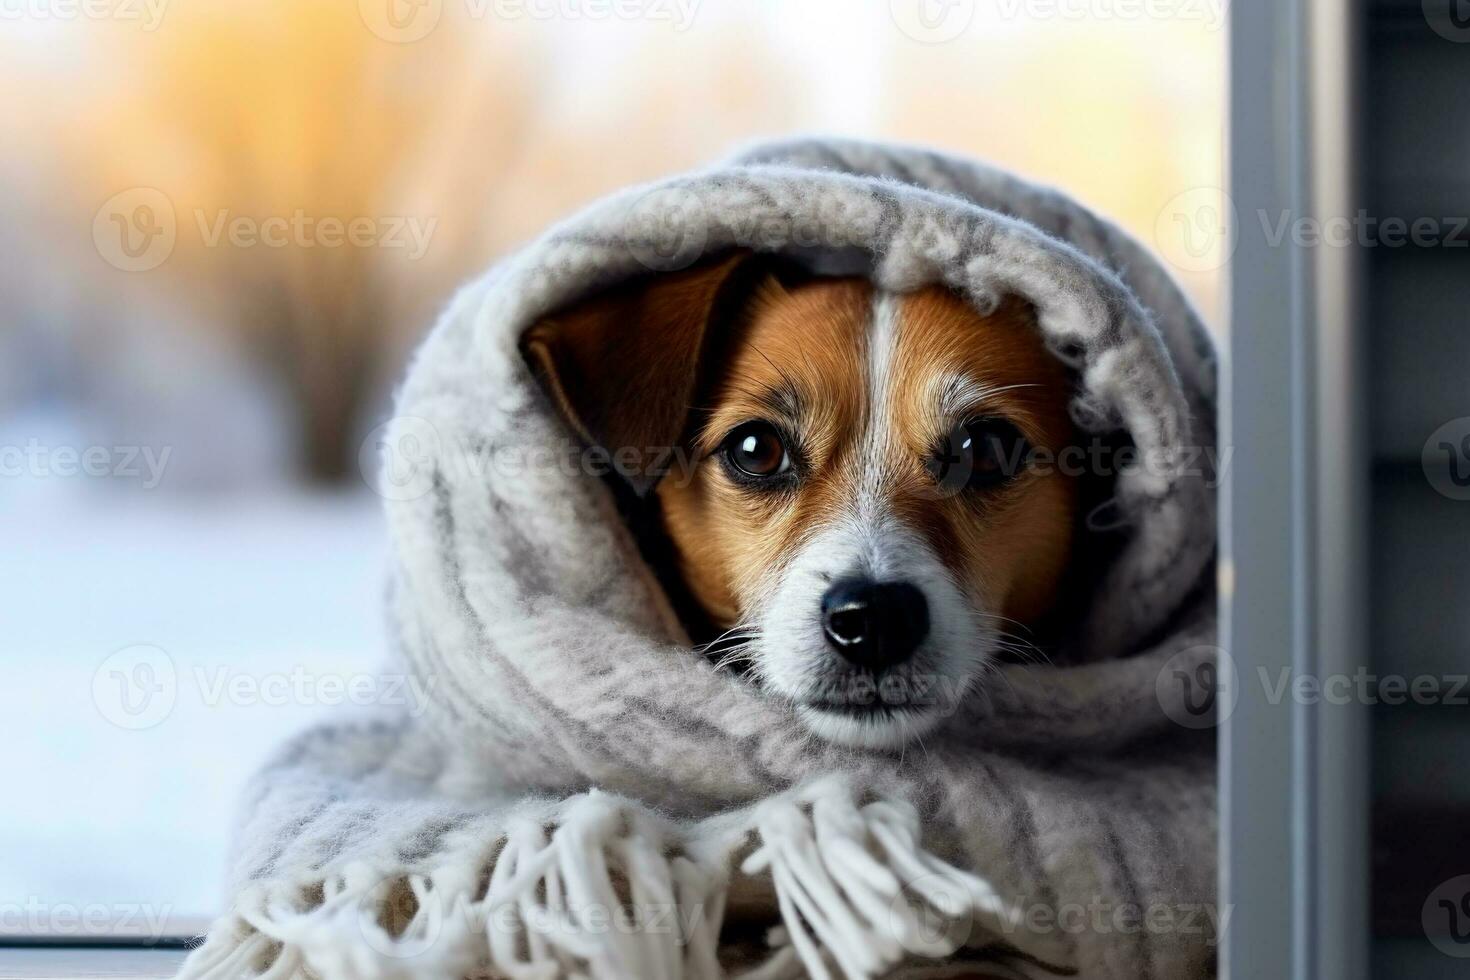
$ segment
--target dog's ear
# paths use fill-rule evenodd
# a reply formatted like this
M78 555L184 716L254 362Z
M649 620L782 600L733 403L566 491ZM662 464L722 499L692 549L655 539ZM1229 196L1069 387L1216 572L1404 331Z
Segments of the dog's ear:
M763 271L749 252L742 250L679 271L634 279L535 323L522 337L521 350L566 419L586 441L609 451L617 468L640 494L651 488L685 434L691 407L702 387L701 370Z

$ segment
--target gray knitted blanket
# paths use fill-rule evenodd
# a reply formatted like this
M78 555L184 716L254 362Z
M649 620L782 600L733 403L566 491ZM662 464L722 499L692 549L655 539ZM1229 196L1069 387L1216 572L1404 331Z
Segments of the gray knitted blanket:
M189 958L183 976L638 978L961 976L1170 978L1212 975L1222 919L1216 903L1214 743L1195 688L1174 679L1209 677L1214 653L1214 360L1198 318L1159 264L1126 235L1060 195L970 161L906 147L814 140L760 146L716 167L618 193L554 228L462 291L414 357L389 430L383 488L396 559L389 605L398 665L433 693L427 710L387 709L313 730L288 745L248 787L234 853L229 909ZM837 747L812 738L784 703L695 653L602 481L577 464L577 445L521 358L518 337L542 315L634 275L680 268L732 246L782 254L820 273L862 273L891 291L943 282L985 311L1013 293L1033 304L1048 347L1076 376L1075 419L1081 431L1133 447L1082 535L1101 571L1071 648L1053 664L999 666L921 746L890 752Z

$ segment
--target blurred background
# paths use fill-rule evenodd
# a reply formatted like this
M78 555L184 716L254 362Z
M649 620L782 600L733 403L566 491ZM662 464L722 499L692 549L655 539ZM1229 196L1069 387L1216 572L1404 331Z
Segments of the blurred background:
M385 416L406 356L455 287L555 219L614 188L706 162L749 139L808 131L912 141L976 155L1067 190L1168 257L1214 330L1222 321L1221 259L1194 246L1190 229L1163 218L1180 195L1215 195L1224 180L1224 1L1135 6L1030 2L618 0L12 0L0 6L0 363L0 507L7 557L0 569L0 654L22 680L0 688L0 712L12 734L3 765L9 803L0 814L0 897L37 906L30 919L0 919L0 930L57 929L56 908L87 904L147 906L184 932L218 910L230 818L241 781L287 733L336 706L322 689L289 678L351 677L377 668L385 537L363 465L365 437Z

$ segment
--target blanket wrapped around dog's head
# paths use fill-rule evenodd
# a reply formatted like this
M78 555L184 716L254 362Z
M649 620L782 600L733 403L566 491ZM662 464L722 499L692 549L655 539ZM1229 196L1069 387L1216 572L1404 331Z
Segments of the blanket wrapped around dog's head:
M722 165L615 195L554 228L462 291L415 357L386 434L382 484L396 555L389 609L399 664L431 699L318 728L294 740L250 785L235 852L230 909L186 963L185 976L618 978L958 975L1160 978L1212 975L1221 922L1215 903L1214 751L1209 708L1187 681L1209 676L1214 653L1214 360L1198 318L1159 264L1123 233L1065 198L979 164L911 148L815 139L757 147ZM635 277L670 273L734 248L777 254L818 274L861 274L894 292L942 283L985 312L1010 295L1029 302L1048 349L1072 371L1078 430L1133 449L1084 516L1079 558L1098 567L1057 663L998 666L922 742L894 752L838 747L810 736L781 699L695 652L609 487L618 478L595 470L522 356L521 335L541 317Z

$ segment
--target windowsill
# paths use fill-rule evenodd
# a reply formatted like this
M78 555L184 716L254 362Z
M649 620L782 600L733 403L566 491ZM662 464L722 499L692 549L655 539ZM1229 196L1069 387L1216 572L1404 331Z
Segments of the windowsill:
M176 975L189 950L181 947L161 948L114 946L38 946L0 947L0 980L50 980L62 978L89 980L124 978L131 980L168 980Z

